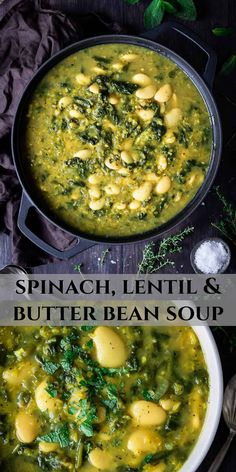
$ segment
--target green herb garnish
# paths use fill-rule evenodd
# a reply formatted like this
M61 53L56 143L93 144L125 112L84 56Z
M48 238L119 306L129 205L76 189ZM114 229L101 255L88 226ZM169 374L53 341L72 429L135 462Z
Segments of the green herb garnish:
M82 272L81 273L82 264L78 264L80 263L74 265L74 271L75 271L81 274Z
M220 71L220 74L225 76L230 74L236 67L236 55L231 55L225 62L222 67Z
M233 30L233 28L231 27L216 27L212 29L212 32L215 36L222 37L228 36L232 34Z
M58 369L59 368L59 364L48 361L45 361L42 365L43 368L45 372L49 374L49 375L53 375Z
M175 16L182 19L192 21L196 20L197 14L195 5L194 0L152 0L147 7L144 13L144 24L146 29L153 28L161 23L166 12ZM140 2L140 0L124 0L129 4L136 4Z
M154 273L167 266L174 266L174 262L168 258L171 254L180 253L182 250L182 243L185 237L192 233L194 228L192 227L187 227L181 232L164 239L160 242L157 252L153 252L155 247L153 241L145 245L142 259L138 266L138 273Z
M212 227L213 226L217 229L228 239L235 245L236 245L236 207L233 206L225 197L221 192L218 186L217 188L216 186L215 191L217 196L222 204L222 214L221 219L214 223L212 223Z
M103 266L107 257L109 253L109 249L107 249L103 251L102 250L100 262L101 267Z
M67 423L65 423L65 424L59 427L55 430L51 432L48 434L38 437L38 441L43 441L49 443L59 443L60 447L64 448L69 446L70 442L69 429Z

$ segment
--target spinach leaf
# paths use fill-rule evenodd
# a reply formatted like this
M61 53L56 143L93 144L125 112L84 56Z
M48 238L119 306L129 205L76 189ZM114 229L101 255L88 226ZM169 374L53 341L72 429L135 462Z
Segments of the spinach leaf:
M197 17L197 13L195 5L193 0L177 0L178 10L175 14L175 16L184 20L194 21Z
M136 91L138 87L138 85L133 83L119 80L112 80L111 83L111 87L117 91L117 92L122 94L129 95Z
M151 124L151 127L153 131L158 142L161 142L162 137L166 132L166 127L160 122L160 118L159 120L156 120L154 119Z
M56 430L52 431L48 434L38 437L38 441L43 441L49 443L59 443L60 447L64 448L69 446L70 442L69 429L67 423L65 423L65 424L57 428Z
M162 22L165 10L163 3L163 0L153 0L150 4L146 9L144 15L144 24L146 29L150 29L153 28L158 25Z
M219 37L223 37L231 35L233 31L233 28L229 27L216 27L212 29L212 33L216 36Z

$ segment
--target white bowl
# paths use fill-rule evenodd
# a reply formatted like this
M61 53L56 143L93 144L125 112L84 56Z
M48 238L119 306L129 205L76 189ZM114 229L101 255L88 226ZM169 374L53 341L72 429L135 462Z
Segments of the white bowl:
M192 326L199 340L205 359L209 375L209 395L208 406L204 423L199 437L193 450L181 469L180 472L195 472L202 462L209 450L216 433L221 415L223 398L223 379L221 363L217 347L213 336L208 326Z

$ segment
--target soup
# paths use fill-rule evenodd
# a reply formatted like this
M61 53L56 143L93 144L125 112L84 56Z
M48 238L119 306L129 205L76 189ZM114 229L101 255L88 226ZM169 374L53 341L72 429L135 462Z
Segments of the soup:
M41 471L76 472L175 472L179 470L191 452L197 440L203 424L208 402L208 374L200 344L193 330L187 327L121 327L117 328L101 327L71 327L13 328L5 327L0 329L0 468L5 472L36 472Z
M186 207L204 181L211 155L212 137L211 125L207 109L201 95L186 74L168 59L149 49L125 44L107 44L84 49L66 58L47 73L35 90L28 109L26 124L25 154L29 174L43 204L61 221L75 230L104 237L122 237L138 234L155 228L168 221Z

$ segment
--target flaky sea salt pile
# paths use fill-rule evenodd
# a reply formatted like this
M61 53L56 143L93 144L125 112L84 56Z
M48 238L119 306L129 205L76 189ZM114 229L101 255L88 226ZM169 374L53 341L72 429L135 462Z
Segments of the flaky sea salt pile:
M228 261L230 256L228 251L222 242L213 240L209 240L202 243L198 248L195 253L194 260L196 267L200 272L207 274L212 274L221 272L224 267Z

